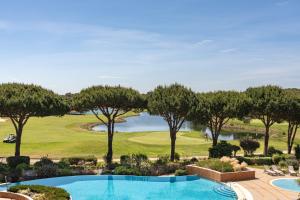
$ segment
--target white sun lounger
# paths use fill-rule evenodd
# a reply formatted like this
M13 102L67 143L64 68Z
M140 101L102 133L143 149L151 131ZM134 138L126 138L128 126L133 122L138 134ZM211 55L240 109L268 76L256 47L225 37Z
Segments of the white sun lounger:
M295 171L293 166L288 166L288 170L289 174L293 176L297 176L297 173Z
M279 175L284 175L284 174L280 169L279 171L276 165L272 165L271 167L273 171L277 173Z
M265 165L264 168L264 173L268 174L269 175L276 176L277 174L277 173L269 168L269 166Z

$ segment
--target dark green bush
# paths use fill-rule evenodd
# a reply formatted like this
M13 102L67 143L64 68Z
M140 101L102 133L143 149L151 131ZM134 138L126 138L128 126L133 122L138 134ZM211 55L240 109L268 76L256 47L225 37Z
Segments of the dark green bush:
M232 145L232 147L231 145L234 157L236 157L236 153L240 150L242 149L240 147L236 145Z
M185 170L179 169L175 171L175 176L183 176L188 175L187 171Z
M285 160L284 155L276 154L275 153L272 157L272 160L274 164L278 164L281 160Z
M272 165L273 163L272 158L270 157L240 157L242 156L236 158L238 159L240 163L245 162L249 165Z
M134 168L130 168L122 166L118 166L120 167L116 167L114 170L114 174L117 175L135 175L140 176L141 174L139 170Z
M191 158L190 162L193 163L195 163L199 161L196 157L192 157L194 158Z
M180 161L180 154L176 152L175 151L174 160L176 161Z
M20 185L16 186L13 186L8 189L9 192L17 193L20 191L24 190L28 190L33 193L42 194L44 194L47 198L47 200L68 200L70 199L70 195L68 192L61 188L51 187L39 185Z
M19 164L24 163L28 165L30 165L30 157L26 156L10 156L12 157L7 157L6 160L9 167L13 169L14 168L16 168Z
M7 164L1 163L0 164L0 174L6 174L9 170L9 166Z
M95 166L97 165L97 158L94 156L83 156L79 157L72 157L64 158L61 160L69 163L71 164L69 165L78 165L82 163L80 162L84 163L88 162Z
M155 163L158 165L164 165L168 163L169 161L170 163L170 156L166 154L167 155L159 155L158 158Z
M274 154L279 154L280 155L284 153L280 150L275 148L276 147L270 146L268 149L268 155L272 157Z
M148 160L148 159L147 155L140 153L136 154L132 154L131 159L133 165L139 169L140 168L142 163Z
M224 156L228 156L228 157L232 156L232 150L233 152L232 145L226 142L227 141L222 141L220 142L215 146L210 148L209 149L209 157L212 158L220 158Z
M70 167L70 163L64 160L60 160L57 164L58 168L61 169L69 169Z
M57 173L58 176L72 176L73 174L72 170L69 168L62 168L58 170Z
M288 166L293 166L295 170L298 170L299 168L299 164L298 160L294 159L287 159L286 162Z
M198 166L208 168L216 171L223 172L232 172L234 171L232 166L231 164L226 162L222 162L218 159L209 159L207 160L203 160L199 161Z
M255 151L260 147L260 143L258 141L250 139L244 139L240 141L240 145L244 151L245 156L252 156Z
M129 155L121 155L120 158L120 164L123 166L130 166L131 164L131 156Z
M300 160L300 145L298 144L294 147L296 159L299 160Z
M39 161L34 164L34 169L36 172L38 177L42 178L46 178L53 177L58 175L58 166L50 159L46 157L42 157Z

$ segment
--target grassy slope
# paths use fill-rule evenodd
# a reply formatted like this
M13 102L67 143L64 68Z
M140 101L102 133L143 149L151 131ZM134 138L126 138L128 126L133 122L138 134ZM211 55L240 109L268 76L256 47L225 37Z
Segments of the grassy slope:
M84 155L95 155L100 158L103 156L106 150L106 142L107 138L105 133L96 133L80 128L81 125L88 123L94 123L99 121L92 115L78 116L68 116L60 117L31 118L26 126L23 134L21 150L23 155L29 155L33 157L39 157L47 155L52 158L58 158L67 156ZM123 154L138 152L146 153L150 156L154 157L160 154L164 154L169 153L170 145L169 134L166 132L145 132L141 133L115 133L114 142L114 155L116 158ZM176 149L182 156L201 155L208 155L207 149L211 146L210 142L206 142L202 135L198 132L193 131L189 133L179 133L177 140ZM273 145L281 149L286 149L285 138L282 134L286 129L286 124L275 124L273 128L270 145ZM248 126L239 121L235 120L230 123L236 126L242 126L248 129L256 129L261 132L262 125L259 121L255 120ZM0 156L4 156L13 155L14 151L14 144L5 144L0 142ZM8 134L14 132L13 127L9 121L0 124L0 137L1 139ZM231 142L238 144L238 141ZM298 136L297 142L300 141ZM262 144L260 149L262 152Z

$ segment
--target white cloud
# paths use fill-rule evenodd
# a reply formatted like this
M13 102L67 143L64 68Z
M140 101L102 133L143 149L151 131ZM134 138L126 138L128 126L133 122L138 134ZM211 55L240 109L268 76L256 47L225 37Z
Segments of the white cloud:
M199 42L195 43L195 46L202 46L207 44L213 42L213 40L205 39L207 40L203 40Z
M239 49L233 48L230 48L226 49L220 50L221 53L228 53L235 52Z

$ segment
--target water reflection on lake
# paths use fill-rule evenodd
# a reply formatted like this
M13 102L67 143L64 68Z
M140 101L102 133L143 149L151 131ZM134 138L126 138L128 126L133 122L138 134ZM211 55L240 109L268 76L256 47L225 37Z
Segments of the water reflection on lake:
M170 130L166 122L163 118L159 116L155 116L151 115L146 112L143 112L139 114L141 115L129 117L126 118L126 122L120 123L116 123L115 126L115 130L118 132L137 132L156 131L166 131ZM191 130L190 126L191 128L190 122L185 122L181 128L180 131L189 131ZM108 129L103 125L100 125L93 127L94 132L95 131L105 131Z
M166 122L163 118L159 116L155 116L151 115L146 112L142 112L137 116L128 117L126 118L126 122L118 123L115 124L115 131L118 132L138 132L169 131L169 128ZM259 138L262 136L260 134L248 133L234 133L222 132L219 137L219 140L223 140L227 141L240 139L244 137L248 137ZM199 131L199 134L207 134L210 139L211 137L211 132L209 128L206 128L202 126L196 125L190 122L185 122L181 128L180 131L189 131L194 130ZM93 126L92 130L97 131L102 131L102 132L107 130L106 126L102 125L98 125L94 127Z

